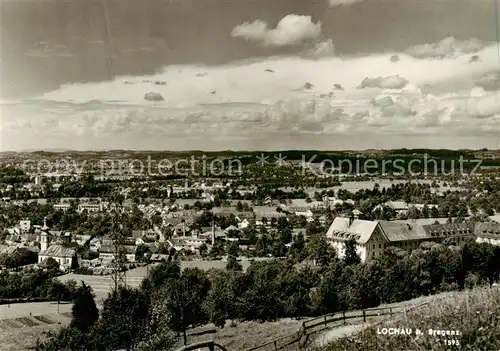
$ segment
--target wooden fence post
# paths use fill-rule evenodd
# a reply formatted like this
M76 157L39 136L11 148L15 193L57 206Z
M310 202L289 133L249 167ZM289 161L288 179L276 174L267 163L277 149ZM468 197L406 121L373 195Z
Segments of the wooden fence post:
M342 312L343 316L343 324L346 324L346 320L345 311Z
M363 310L363 321L366 322L366 316L365 312L367 311Z
M327 320L327 316L325 314L324 319L324 323L323 330L326 329Z
M390 316L392 316L392 307L390 307Z

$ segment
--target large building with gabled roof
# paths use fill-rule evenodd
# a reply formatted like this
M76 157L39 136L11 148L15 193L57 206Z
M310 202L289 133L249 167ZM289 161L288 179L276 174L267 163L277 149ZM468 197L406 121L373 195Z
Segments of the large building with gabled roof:
M484 223L469 222L451 223L436 223L426 224L410 221L374 221L337 217L333 222L327 232L327 238L338 253L339 257L343 257L345 253L345 243L349 240L355 241L358 254L363 262L380 256L388 246L398 247L408 251L418 248L421 243L427 241L441 242L448 238L453 238L458 244L473 237L478 241L484 241L500 243L500 224L489 224L487 228Z

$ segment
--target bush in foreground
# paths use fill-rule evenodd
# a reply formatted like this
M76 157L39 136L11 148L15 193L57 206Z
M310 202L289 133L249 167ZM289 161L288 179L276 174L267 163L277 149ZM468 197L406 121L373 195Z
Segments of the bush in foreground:
M495 287L470 290L454 294L443 300L436 300L425 306L409 312L404 316L383 322L363 331L359 334L339 339L325 347L318 349L322 351L345 350L367 351L378 350L500 350L500 289ZM407 328L412 330L412 335L387 335L381 334L382 328ZM458 336L447 336L429 335L429 329L451 331L460 331ZM415 335L416 328L423 333L419 336Z

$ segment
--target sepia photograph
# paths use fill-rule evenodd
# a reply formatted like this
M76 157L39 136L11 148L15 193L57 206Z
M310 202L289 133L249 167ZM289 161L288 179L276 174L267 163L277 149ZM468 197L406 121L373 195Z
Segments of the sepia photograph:
M0 0L0 351L247 351L500 350L500 0Z

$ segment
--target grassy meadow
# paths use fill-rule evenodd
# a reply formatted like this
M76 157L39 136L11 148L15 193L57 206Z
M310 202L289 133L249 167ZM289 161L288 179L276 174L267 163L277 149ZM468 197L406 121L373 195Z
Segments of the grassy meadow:
M436 298L427 305L407 312L407 313L372 326L354 335L343 337L324 347L315 349L319 351L350 350L363 351L386 350L500 350L500 290L497 286L492 288L482 288L454 293L448 298ZM412 330L411 335L392 335L382 334L383 328L403 328ZM429 335L429 329L444 331L458 331L458 335ZM417 328L421 331L422 335L416 336Z

